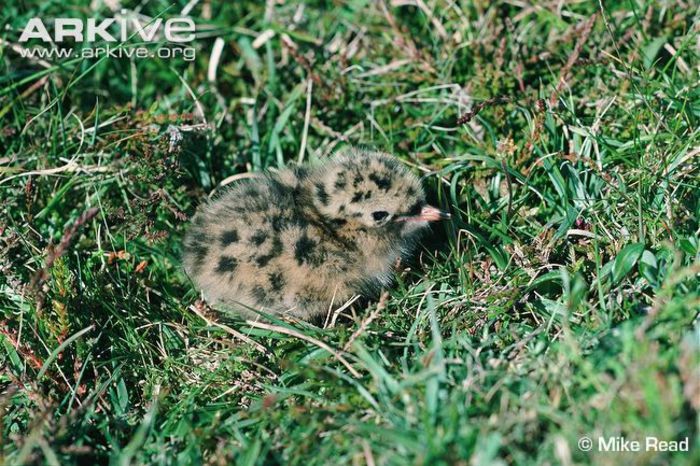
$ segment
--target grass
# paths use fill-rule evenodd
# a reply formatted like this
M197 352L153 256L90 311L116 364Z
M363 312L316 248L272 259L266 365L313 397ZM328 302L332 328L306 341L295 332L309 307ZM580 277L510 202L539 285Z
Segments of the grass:
M24 58L19 50L45 44L17 41L29 17L113 17L107 2L5 2L0 9L0 368L0 463L221 464L471 464L699 464L700 330L700 195L700 94L697 8L683 1L588 2L364 2L194 2L190 15L197 24L196 59ZM385 298L341 315L331 328L281 321L265 329L204 310L178 263L183 233L200 200L232 175L321 159L350 143L393 152L422 175L435 200L454 214L451 223L436 227L415 262L406 266ZM689 440L690 452L600 452L596 438ZM126 11L167 18L178 16L188 1L121 2ZM224 41L218 65L209 70L217 37ZM594 440L593 452L581 451L576 442L585 435Z

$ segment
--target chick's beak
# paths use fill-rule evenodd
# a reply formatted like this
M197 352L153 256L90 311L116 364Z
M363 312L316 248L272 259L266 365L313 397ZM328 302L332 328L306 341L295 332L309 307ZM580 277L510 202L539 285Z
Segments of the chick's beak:
M429 221L427 222L442 220L446 220L451 218L451 214L447 212L441 210L429 205L425 205L427 206L423 207L420 214L417 218L422 221Z

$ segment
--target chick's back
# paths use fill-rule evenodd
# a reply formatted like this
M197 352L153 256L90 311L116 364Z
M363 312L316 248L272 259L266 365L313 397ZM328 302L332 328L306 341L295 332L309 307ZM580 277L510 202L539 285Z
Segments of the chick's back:
M347 272L349 256L340 244L334 244L320 228L307 220L301 213L297 205L296 173L286 170L276 174L241 182L199 210L186 237L183 261L185 269L210 304L234 310L250 317L255 316L254 310L276 313L288 313L305 319L325 312L334 295L339 299L347 298L351 291L342 283L333 279L340 273Z

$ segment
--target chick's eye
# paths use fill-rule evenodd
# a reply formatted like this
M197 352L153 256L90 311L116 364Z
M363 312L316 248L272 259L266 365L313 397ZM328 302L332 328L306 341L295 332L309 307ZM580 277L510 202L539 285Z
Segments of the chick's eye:
M380 221L386 218L389 214L388 212L384 211L376 211L372 213L372 216L375 221Z

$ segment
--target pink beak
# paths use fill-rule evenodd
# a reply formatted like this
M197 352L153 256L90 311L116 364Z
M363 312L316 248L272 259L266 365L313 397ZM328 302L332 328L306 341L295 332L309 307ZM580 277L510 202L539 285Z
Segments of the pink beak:
M400 221L425 221L430 222L434 221L450 219L452 214L438 209L429 205L424 206L419 215L413 216L409 216L399 217L395 220Z
M420 215L416 218L420 220L431 222L431 221L446 220L451 218L451 214L447 212L438 209L427 204L421 211Z

